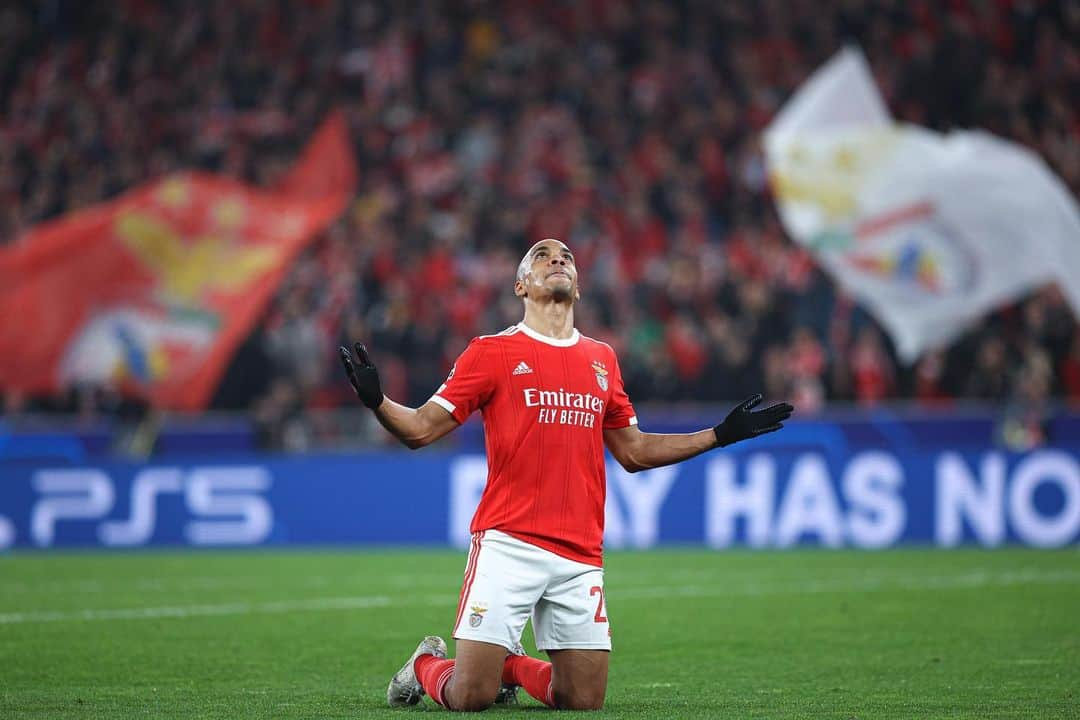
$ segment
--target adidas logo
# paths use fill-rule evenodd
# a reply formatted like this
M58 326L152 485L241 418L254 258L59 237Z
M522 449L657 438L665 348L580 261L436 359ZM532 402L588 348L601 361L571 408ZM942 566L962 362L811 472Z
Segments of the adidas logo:
M512 375L519 375L533 373L533 369L528 366L523 360L517 366L512 373Z

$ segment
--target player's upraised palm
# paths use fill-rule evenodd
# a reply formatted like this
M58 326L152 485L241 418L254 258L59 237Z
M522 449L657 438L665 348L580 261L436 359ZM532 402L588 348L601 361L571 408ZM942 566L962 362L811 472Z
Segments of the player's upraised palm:
M723 422L713 428L719 445L723 447L736 442L781 429L783 421L789 418L795 408L789 403L779 403L757 412L751 410L763 401L763 395L758 393L744 401L731 411Z
M359 398L367 408L375 409L382 403L384 398L381 388L378 372L371 360L364 345L358 342L354 345L358 361L355 362L348 348L339 345L339 351L341 359L350 382Z

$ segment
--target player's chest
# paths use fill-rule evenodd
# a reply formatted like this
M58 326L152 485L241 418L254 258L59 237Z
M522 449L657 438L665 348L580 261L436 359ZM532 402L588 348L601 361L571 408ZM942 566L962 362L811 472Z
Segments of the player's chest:
M508 386L519 389L530 387L547 390L557 390L561 388L566 391L607 397L611 388L611 369L606 358L586 351L558 352L539 352L526 349L517 353L507 352L504 357L502 376Z
M523 353L519 356L510 355L506 367L503 400L545 424L569 425L588 428L599 427L612 390L612 369L604 358L584 352L568 353Z

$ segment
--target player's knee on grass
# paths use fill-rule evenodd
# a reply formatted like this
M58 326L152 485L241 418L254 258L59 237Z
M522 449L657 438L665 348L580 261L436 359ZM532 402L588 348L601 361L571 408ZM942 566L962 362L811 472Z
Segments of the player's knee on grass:
M490 643L458 639L456 648L457 652L454 673L443 694L451 709L461 711L478 711L486 709L494 703L501 684L502 670L507 652L505 647Z
M557 709L564 710L598 710L603 708L606 690L606 675L602 680L598 678L588 678L579 676L559 679L553 678L552 689L552 698Z
M501 684L501 668L489 668L484 665L473 666L469 663L462 663L459 659L453 676L444 692L444 696L451 709L459 711L482 711L493 705Z
M494 683L486 679L465 680L461 682L455 677L450 683L445 695L451 709L458 711L480 711L485 710L494 704L500 685L497 677Z
M553 689L553 697L557 710L599 710L603 708L605 691L601 689L590 688L588 689L578 688L570 692L561 692L557 689Z
M548 652L553 664L552 685L552 698L556 708L568 710L598 710L603 708L607 685L609 653L604 651L557 650Z

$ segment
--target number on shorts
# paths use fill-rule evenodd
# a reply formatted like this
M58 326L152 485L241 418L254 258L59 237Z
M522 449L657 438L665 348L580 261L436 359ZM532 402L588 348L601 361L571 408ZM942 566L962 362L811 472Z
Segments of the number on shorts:
M604 609L604 592L602 586L593 586L590 591L590 597L594 596L598 594L600 596L594 617L594 622L599 623L607 623L608 621L607 617L602 614Z

